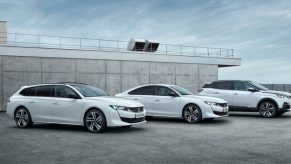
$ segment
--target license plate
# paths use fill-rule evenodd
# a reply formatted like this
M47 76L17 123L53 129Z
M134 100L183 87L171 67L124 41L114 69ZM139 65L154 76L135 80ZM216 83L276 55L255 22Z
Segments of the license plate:
M144 117L144 114L135 114L135 117L138 118Z

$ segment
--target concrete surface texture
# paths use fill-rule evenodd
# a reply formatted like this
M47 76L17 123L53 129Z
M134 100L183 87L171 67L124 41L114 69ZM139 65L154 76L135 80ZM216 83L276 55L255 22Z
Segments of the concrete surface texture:
M291 93L291 84L262 84L269 89L274 90L282 91L289 92Z
M0 44L6 43L7 39L7 32L6 34L7 30L7 25L6 21L1 21L0 19Z
M0 113L0 155L1 163L26 163L30 164L39 163L196 163L247 164L256 163L260 164L273 163L290 163L291 159L291 145L290 140L291 136L290 125L291 114L287 113L281 117L270 119L261 118L258 113L232 113L229 117L218 119L211 121L206 121L196 124L189 124L179 119L167 119L155 118L148 120L146 124L135 126L128 128L115 128L107 130L105 133L97 134L89 133L83 126L71 126L47 124L36 125L29 129L21 129L17 128L13 120L8 119L5 113Z
M0 56L0 73L1 77L0 84L0 104L2 104L2 110L5 109L6 103L9 97L18 90L21 86L42 83L71 82L75 82L86 83L103 89L112 95L121 92L138 85L153 83L164 83L181 85L195 93L197 93L199 88L206 82L210 81L217 80L218 76L218 65L196 64L192 64L157 62L131 61L111 60L83 59L58 58L36 57L12 56Z

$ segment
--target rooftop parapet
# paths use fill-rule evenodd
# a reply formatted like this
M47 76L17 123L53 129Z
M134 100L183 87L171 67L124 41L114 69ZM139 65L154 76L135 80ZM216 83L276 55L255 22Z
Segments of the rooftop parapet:
M34 34L12 33L4 31L0 31L0 45L24 47L45 48L70 49L87 50L103 51L126 52L133 52L128 50L128 41L113 40L97 39L91 38L69 37L61 36L39 35ZM194 46L167 44L159 43L158 49L155 51L143 51L137 53L150 53L168 55L196 56L215 57L230 58L234 58L234 50L235 49L206 47ZM136 51L132 53L136 53ZM5 28L6 30L6 23Z

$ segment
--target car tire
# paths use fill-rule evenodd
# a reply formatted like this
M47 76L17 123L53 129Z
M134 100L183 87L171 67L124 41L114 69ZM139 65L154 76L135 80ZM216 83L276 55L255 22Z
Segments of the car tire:
M16 125L20 128L27 128L31 127L33 123L31 117L31 115L27 108L23 107L18 107L20 108L17 108L15 112L14 119L16 123Z
M202 118L202 114L201 110L198 105L192 104L188 104L190 105L185 106L183 110L183 113L182 114L185 121L189 123L195 123L200 122Z
M88 130L93 133L99 133L104 131L107 127L106 119L102 111L101 111L97 109L90 109L90 110L86 112L84 119L84 124L87 129Z
M267 118L271 118L275 116L276 116L277 112L277 108L275 104L273 102L269 101L266 101L262 102L259 106L259 111L262 117Z

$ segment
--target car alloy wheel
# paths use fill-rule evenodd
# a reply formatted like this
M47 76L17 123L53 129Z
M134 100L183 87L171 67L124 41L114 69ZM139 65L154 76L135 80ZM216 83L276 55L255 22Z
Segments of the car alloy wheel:
M192 105L188 105L184 108L183 112L183 116L186 121L190 123L195 123L200 121L202 117L202 114L200 108L196 105L192 104L194 105L190 104Z
M277 112L277 110L275 104L271 102L267 101L262 103L261 103L259 107L259 111L262 116L266 118L270 118L275 116Z
M22 128L26 128L32 125L31 117L29 112L26 108L22 107L21 107L16 110L14 119L18 127Z
M88 130L92 132L100 132L104 130L106 126L106 121L104 115L101 111L94 109L86 113L85 120L85 125Z

